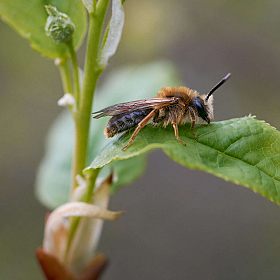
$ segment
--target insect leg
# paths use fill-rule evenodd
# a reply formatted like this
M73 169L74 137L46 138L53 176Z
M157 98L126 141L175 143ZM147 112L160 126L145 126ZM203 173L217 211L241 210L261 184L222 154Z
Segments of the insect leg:
M148 123L151 118L155 115L157 110L155 109L152 111L140 122L139 123L133 134L130 139L127 145L123 148L122 149L123 151L128 148L137 135L141 129L142 128Z
M191 131L196 140L199 138L195 135L193 130L195 125L195 114L192 108L190 107L188 107L190 114L191 122L192 120L191 127Z
M184 142L179 138L178 129L177 117L175 113L172 111L169 113L171 114L173 129L174 127L175 136L179 142L185 146L187 144Z

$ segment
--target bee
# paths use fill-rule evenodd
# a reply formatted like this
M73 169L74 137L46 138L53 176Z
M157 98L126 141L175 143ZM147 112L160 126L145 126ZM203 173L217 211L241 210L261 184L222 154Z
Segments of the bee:
M187 122L191 122L191 131L196 140L198 138L193 131L194 129L195 123L205 123L209 124L213 119L213 98L212 94L223 84L228 80L231 75L229 72L223 79L210 90L208 94L204 95L200 95L194 90L184 87L162 87L158 93L156 98L145 99L136 101L122 103L107 107L99 111L94 112L93 114L98 114L93 118L98 119L105 116L111 116L104 131L106 138L110 138L118 134L129 130L135 128L135 129L128 143L122 150L127 149L131 144L139 132L146 124L150 123L154 125L161 125L165 128L167 125L172 124L176 138L181 144L185 145L187 144L180 139L178 131L178 124L184 124Z

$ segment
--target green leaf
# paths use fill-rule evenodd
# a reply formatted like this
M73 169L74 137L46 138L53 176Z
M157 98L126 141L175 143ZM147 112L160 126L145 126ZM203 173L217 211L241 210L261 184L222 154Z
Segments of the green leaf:
M43 204L50 208L54 208L68 201L69 195L72 156L74 144L74 123L69 112L64 111L58 118L51 129L47 142L45 156L39 167L36 183L36 192L39 199ZM97 91L95 100L94 109L98 110L110 105L122 102L145 98L154 97L162 86L177 86L181 84L177 74L172 65L166 62L158 62L136 67L127 67L116 71L108 77L105 84ZM118 161L108 167L101 170L100 176L104 177L113 169L118 180L113 184L111 192L114 192L123 186L135 180L143 174L146 164L146 154L126 161ZM103 133L103 131L109 118L104 118L97 120L92 120L91 125L89 148L88 165L107 143L115 140L113 139L106 139Z
M209 125L195 126L195 134L199 137L197 142L194 138L190 130L190 125L179 126L179 132L180 138L188 145L184 146L176 140L172 127L162 128L154 128L148 126L141 130L132 144L126 151L121 150L127 143L132 134L127 134L107 145L91 164L91 168L100 168L113 162L142 155L149 150L157 148L161 148L172 160L186 167L201 170L237 184L250 188L280 205L280 133L276 129L265 123L250 116L246 117L213 123Z
M32 48L47 57L53 59L66 57L68 54L68 50L65 44L55 44L46 34L44 29L48 15L44 6L47 5L51 5L57 8L61 12L67 14L73 22L75 26L75 31L73 37L74 48L77 49L81 43L85 34L87 26L86 12L81 0L48 0L44 1L40 0L0 0L0 14L1 18L23 37L29 40Z

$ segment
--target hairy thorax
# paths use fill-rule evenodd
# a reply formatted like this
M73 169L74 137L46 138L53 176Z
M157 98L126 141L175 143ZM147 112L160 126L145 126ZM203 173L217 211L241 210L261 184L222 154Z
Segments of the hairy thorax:
M189 106L190 108L192 98L199 94L195 91L185 87L163 87L159 93L158 91L157 98L178 98L178 102L177 104L165 106L159 109L157 114L154 116L153 121L154 124L158 124L163 122L163 126L165 127L173 121L171 117L170 112L174 112L177 116L178 124L183 124L190 121L190 112Z

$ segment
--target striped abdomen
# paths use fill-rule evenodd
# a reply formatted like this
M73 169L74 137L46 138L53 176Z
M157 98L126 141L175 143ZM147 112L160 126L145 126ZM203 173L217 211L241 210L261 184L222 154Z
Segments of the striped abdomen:
M137 126L139 122L141 122L153 109L149 108L144 110L134 111L129 113L119 114L114 116L109 120L104 132L107 138L113 137L114 135L125 131L133 128Z

